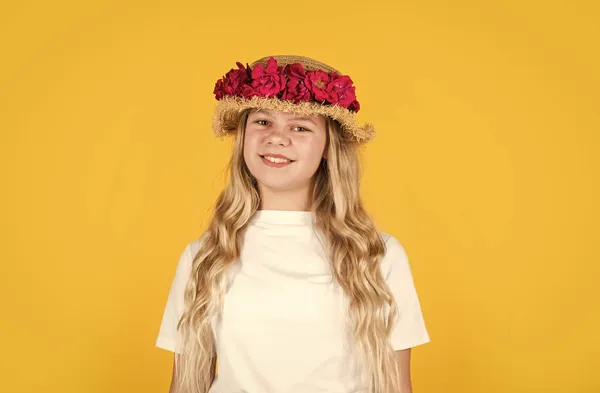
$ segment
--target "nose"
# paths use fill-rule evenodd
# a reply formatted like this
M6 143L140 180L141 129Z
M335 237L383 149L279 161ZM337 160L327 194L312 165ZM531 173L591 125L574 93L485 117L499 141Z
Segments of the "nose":
M270 131L266 136L264 140L266 144L271 144L285 146L289 145L290 141L289 136L285 132L285 130L280 127L272 127Z

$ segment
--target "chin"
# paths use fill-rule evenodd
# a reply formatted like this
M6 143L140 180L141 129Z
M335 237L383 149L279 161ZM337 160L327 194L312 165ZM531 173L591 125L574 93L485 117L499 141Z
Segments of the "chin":
M298 185L293 184L293 183L278 181L266 181L264 182L259 179L258 180L259 184L264 188L270 190L268 191L277 192L288 192L293 190L299 188Z
M278 170L259 168L249 168L251 172L256 177L258 184L272 192L289 192L295 190L299 190L306 189L310 182L310 176L304 177L302 171L297 170L287 171L284 169L278 174Z
M261 187L273 192L289 192L295 190L300 190L306 188L307 184L303 182L293 181L288 180L281 176L277 176L277 178L257 177L257 180Z

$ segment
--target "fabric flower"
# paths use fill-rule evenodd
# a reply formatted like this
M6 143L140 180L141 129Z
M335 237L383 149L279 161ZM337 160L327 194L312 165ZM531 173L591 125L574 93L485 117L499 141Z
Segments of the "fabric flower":
M347 108L356 99L355 88L353 85L353 82L349 76L339 76L335 73L330 81L327 86L328 100L332 103Z
M317 70L306 73L304 80L304 83L307 87L314 95L315 100L321 102L326 101L328 98L327 86L330 81L330 77L328 73L323 71Z
M283 73L282 67L278 67L277 62L272 56L267 62L266 68L261 64L256 65L252 71L252 79L251 86L260 96L275 96L281 92L285 87L285 77Z
M296 64L292 64L286 65L283 72L287 79L286 89L283 93L282 98L284 100L290 100L296 103L303 101L309 101L313 98L311 92L304 83L304 80L306 73L302 65L298 63Z

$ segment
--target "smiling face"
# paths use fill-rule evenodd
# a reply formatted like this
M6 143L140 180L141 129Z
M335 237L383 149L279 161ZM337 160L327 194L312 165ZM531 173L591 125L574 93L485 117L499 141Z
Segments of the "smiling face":
M246 165L252 174L257 180L261 193L267 192L271 194L281 192L306 192L310 187L312 178L319 166L324 154L327 139L326 128L326 120L324 116L303 116L285 112L260 110L252 110L248 116L245 133L243 154Z

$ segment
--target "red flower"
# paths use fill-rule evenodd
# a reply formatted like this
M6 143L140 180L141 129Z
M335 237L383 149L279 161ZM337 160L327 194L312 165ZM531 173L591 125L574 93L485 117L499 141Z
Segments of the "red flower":
M219 79L215 84L215 86L213 92L217 100L218 100L222 99L224 95L223 86L223 79Z
M347 76L341 76L335 72L328 73L320 70L307 72L301 63L288 64L284 67L278 65L276 60L271 56L265 65L259 63L252 70L248 64L244 67L241 63L236 62L238 69L232 69L222 78L215 83L214 92L216 99L220 100L225 96L236 96L248 99L256 96L263 97L277 97L297 103L303 101L315 101L324 104L335 104L354 112L359 112L360 104L357 100L353 81Z
M298 63L296 64L288 64L284 69L284 74L288 79L285 90L282 96L282 100L290 100L296 103L303 101L309 101L313 98L311 92L304 83L304 79L306 75L303 65Z
M356 99L348 106L347 110L348 108L351 111L358 112L360 109L360 104Z
M321 102L326 101L328 98L327 86L330 81L330 75L323 71L317 70L316 71L308 72L304 79L304 83L306 86L314 95L315 100Z
M332 80L327 84L328 100L332 103L346 108L356 100L355 88L353 85L352 87L353 82L349 76L339 76L336 74L332 74Z
M261 64L256 65L252 71L252 79L251 86L255 92L264 97L269 96L275 96L281 92L285 87L285 76L283 75L282 68L278 66L276 61L272 56L267 62L266 68Z
M284 75L285 75L290 79L303 79L306 75L303 65L299 63L294 63L296 64L289 64L285 66L284 71Z
M247 98L248 99L253 97L254 96L258 96L260 95L252 86L248 85L244 85L241 90L240 94L243 98Z
M219 79L215 85L214 93L217 99L221 99L225 95L235 96L240 93L244 84L250 81L251 77L251 71L249 66L245 67L237 61L238 70L231 69L220 81Z

